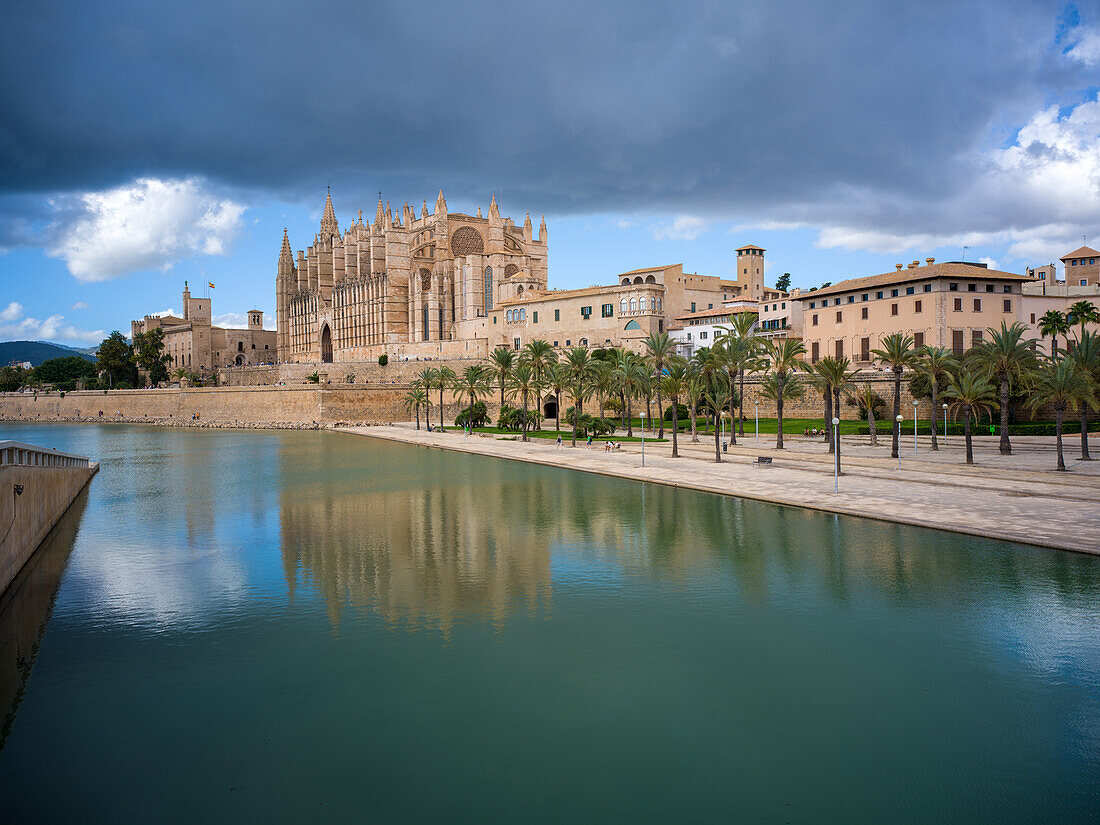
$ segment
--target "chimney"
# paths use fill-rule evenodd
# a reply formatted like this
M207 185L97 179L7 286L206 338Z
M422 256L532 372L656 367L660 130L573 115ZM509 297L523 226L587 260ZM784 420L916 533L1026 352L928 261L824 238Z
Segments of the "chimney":
M903 264L899 263L897 264L896 265L896 270L900 272L903 268Z
M931 257L929 257L925 259L926 265L930 266L935 263L935 258Z
M919 261L915 260L909 264L908 269L913 269L919 267Z

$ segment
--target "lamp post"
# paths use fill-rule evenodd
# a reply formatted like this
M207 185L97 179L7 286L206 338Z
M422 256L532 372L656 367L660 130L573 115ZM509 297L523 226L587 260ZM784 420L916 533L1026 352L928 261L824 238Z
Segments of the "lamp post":
M838 483L840 456L840 452L838 448L834 454L834 494L838 494ZM834 427L834 443L837 443L839 438L839 426L840 421L838 417L834 417L831 422Z
M641 435L641 465L644 469L645 465L644 454L645 432L646 414L644 410L640 411L640 416L642 420Z
M916 458L917 452L917 414L918 402L914 400L913 402L914 418L914 454Z
M899 413L896 417L896 421L900 432L900 427L903 420L903 416ZM901 468L901 451L899 448L898 453L898 465L897 469L900 470Z
M944 422L944 443L946 447L948 442L947 435L947 418L948 404L943 402L942 406L943 410Z

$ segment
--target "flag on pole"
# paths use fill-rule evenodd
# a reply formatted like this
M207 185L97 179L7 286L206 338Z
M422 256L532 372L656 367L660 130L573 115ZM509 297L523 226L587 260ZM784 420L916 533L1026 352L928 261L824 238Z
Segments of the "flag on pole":
M208 287L212 289L216 287L215 286L212 282L208 282Z

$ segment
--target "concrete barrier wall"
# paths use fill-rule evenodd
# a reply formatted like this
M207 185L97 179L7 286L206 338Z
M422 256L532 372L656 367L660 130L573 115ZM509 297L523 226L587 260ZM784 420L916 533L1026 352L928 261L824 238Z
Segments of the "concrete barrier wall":
M4 591L98 469L98 465L93 463L86 467L54 467L11 465L0 465L0 592ZM24 489L18 496L14 492L18 484Z

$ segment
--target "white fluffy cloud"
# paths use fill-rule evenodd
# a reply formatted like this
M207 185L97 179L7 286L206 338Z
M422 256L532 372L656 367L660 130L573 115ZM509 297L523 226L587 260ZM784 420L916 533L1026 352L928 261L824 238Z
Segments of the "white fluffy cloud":
M213 316L212 321L213 325L225 328L236 329L248 329L248 318L246 312L231 312L220 315ZM269 314L265 314L264 325L264 330L274 331L276 328L273 317L272 319Z
M81 310L90 308L86 302L82 301L78 301L72 305L71 310Z
M241 227L244 206L211 191L201 179L166 180L143 178L125 186L99 192L84 193L75 199L75 208L53 227L54 242L47 247L48 254L63 259L74 276L82 282L102 281L138 271L157 268L166 270L178 261L194 255L224 255Z
M704 219L694 216L682 215L677 217L670 223L659 223L652 228L653 237L657 240L684 240L689 241L694 240L707 229L708 224Z
M89 343L99 343L106 336L103 330L82 330L65 323L63 315L53 315L43 320L26 316L22 305L16 302L10 302L0 313L0 339L9 340L24 340L79 341Z
M1081 26L1076 30L1071 44L1066 51L1066 56L1091 68L1100 64L1100 29Z

